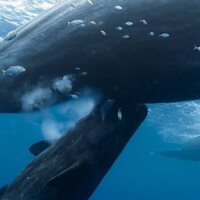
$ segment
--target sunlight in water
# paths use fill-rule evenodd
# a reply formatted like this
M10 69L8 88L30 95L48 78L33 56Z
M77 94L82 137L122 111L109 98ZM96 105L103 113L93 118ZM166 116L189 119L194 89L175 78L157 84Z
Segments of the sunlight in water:
M189 140L194 138L200 136L200 101L188 101L190 102L185 102L166 104L157 104L149 106L150 108L149 116L148 121L149 125L152 126L156 127L156 131L163 137L165 141L169 142L178 143L184 143L189 141Z
M0 19L8 22L18 26L26 23L34 17L41 13L42 12L50 8L55 4L62 1L63 0L45 0L47 1L41 0L0 0Z

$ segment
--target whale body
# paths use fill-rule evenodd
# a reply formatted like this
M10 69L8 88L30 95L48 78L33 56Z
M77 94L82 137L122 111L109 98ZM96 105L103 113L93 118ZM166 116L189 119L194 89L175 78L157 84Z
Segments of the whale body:
M200 2L196 0L122 0L95 0L91 1L79 0L67 0L44 13L27 24L10 33L0 43L0 70L5 70L12 66L22 66L27 70L17 76L0 76L0 112L13 112L37 110L67 99L72 94L80 94L86 88L91 88L100 92L105 99L121 99L132 98L135 102L144 103L171 102L198 99L200 95L200 53L197 47L200 43L200 29L199 22ZM70 80L65 82L67 76ZM70 88L65 88L68 83ZM58 88L54 87L56 82Z
M166 157L171 158L175 158L180 160L195 161L200 161L200 137L198 136L192 139L191 139L185 144L181 148L172 150L168 150L157 152L157 154Z
M48 200L87 200L95 190L105 175L123 150L125 146L136 130L144 120L147 114L147 110L146 106L129 104L121 108L122 118L119 119L117 114L119 107L116 102L110 106L105 119L102 121L101 110L97 105L90 115L78 122L77 125L66 134L58 141L50 147L46 142L40 142L31 146L30 151L37 156L25 169L10 185L3 187L0 191L0 200Z

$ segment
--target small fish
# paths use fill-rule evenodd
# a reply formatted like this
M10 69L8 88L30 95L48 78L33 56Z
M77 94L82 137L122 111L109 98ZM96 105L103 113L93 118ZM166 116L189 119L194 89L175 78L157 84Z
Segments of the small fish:
M129 39L131 37L129 35L125 35L121 37L124 39Z
M125 25L128 26L133 26L134 25L133 22L126 22Z
M78 25L81 27L85 27L86 26L83 22L83 24Z
M166 33L163 33L158 36L165 38L171 37L170 36L170 34Z
M76 25L80 26L80 25L84 24L84 21L80 19L76 19L78 20L74 20L70 22L68 22L68 25Z
M9 41L15 38L17 34L16 31L12 31L10 32L5 36L4 40Z
M104 24L104 23L105 22L101 21L97 24L100 26Z
M122 109L120 107L117 114L119 120L121 121L122 119Z
M87 0L87 2L91 5L93 5L93 2L91 0Z
M151 36L155 36L155 33L153 32L149 32L148 35Z
M200 46L196 46L195 44L194 49L195 50L196 50L200 51Z
M121 31L124 29L120 26L119 26L115 28L116 30Z
M107 35L105 31L102 30L100 31L103 36L106 36Z
M80 69L80 67L76 67L75 70L79 71Z
M75 99L79 99L79 96L75 94L70 95L71 97L71 98Z
M140 20L140 24L141 23L145 25L149 24L148 23L147 21L143 19L144 20Z
M82 72L81 71L80 76L87 76L89 74L86 72Z
M117 10L121 10L124 9L120 6L115 6L115 9Z
M26 71L26 69L24 67L20 66L11 66L6 70L2 70L4 76L5 75L16 76Z
M90 21L89 24L93 25L97 25L98 24L94 21Z

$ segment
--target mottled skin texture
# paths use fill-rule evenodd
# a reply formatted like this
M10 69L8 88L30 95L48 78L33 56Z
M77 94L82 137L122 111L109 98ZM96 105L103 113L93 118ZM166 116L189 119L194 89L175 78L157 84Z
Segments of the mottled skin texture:
M13 40L0 42L0 69L4 69L12 65L19 65L23 66L28 70L23 74L17 77L8 77L0 76L0 99L0 112L14 112L21 111L22 107L20 99L27 92L38 86L51 87L53 79L61 77L67 74L75 74L76 80L74 83L73 91L81 91L83 88L88 87L99 90L106 98L124 99L131 96L137 102L142 102L147 103L181 101L185 100L196 99L200 97L200 65L199 67L200 53L197 51L193 51L194 44L198 46L200 39L200 29L199 22L200 2L197 0L159 0L125 0L121 1L115 0L93 0L94 5L92 6L84 0L75 1L66 1L35 19L28 24L22 27L17 30L17 35ZM85 21L85 27L81 28L77 26L67 25L69 21L80 19ZM88 72L87 76L79 76L76 67L80 67L82 72ZM88 25L91 20L98 22L104 21L104 25ZM157 35L165 32L170 34L170 38L162 38ZM128 27L123 25L128 21L134 22L134 27ZM140 19L146 19L149 25L145 25L139 22ZM131 38L126 40L121 37L126 34L130 34ZM114 29L118 26L123 26L124 31L118 31ZM150 31L154 31L156 36L152 37L147 35ZM123 9L119 11L114 8L117 5L121 5ZM107 34L106 38L99 31L104 30ZM59 97L56 97L58 102L63 99ZM71 6L72 2L77 7Z
M122 120L118 119L117 114L119 106L115 103L110 109L103 122L100 111L97 106L92 113L77 124L69 133L65 135L54 145L49 148L33 160L19 176L9 186L0 200L80 200L87 200L94 191L114 162L120 154L133 134L146 117L147 113L147 108L143 105L132 105L130 104L122 107ZM67 175L62 177L52 182L48 182L55 176L67 169L70 171ZM75 170L69 170L75 168Z

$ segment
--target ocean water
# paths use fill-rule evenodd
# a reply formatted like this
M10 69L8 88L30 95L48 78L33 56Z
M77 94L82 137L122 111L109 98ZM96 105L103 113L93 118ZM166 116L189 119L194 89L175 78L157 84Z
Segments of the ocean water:
M200 174L199 176L200 161L184 160L162 156L157 153L163 150L181 149L191 141L199 140L200 132L200 100L180 103L148 105L149 111L148 117L132 138L119 158L115 163L98 188L91 198L91 200L156 200L186 200L190 199L195 200L200 200L199 186ZM28 151L29 146L47 136L43 128L46 123L52 126L54 131L51 133L51 137L55 137L70 127L82 116L87 113L93 103L89 101L85 109L77 111L77 102L72 102L57 106L41 112L21 114L0 114L0 186L11 182L24 168L34 157ZM43 11L54 5L59 1L51 0L47 1L33 0L22 0L8 1L0 0L0 36L4 37L6 33L25 23ZM60 111L64 108L65 112Z

